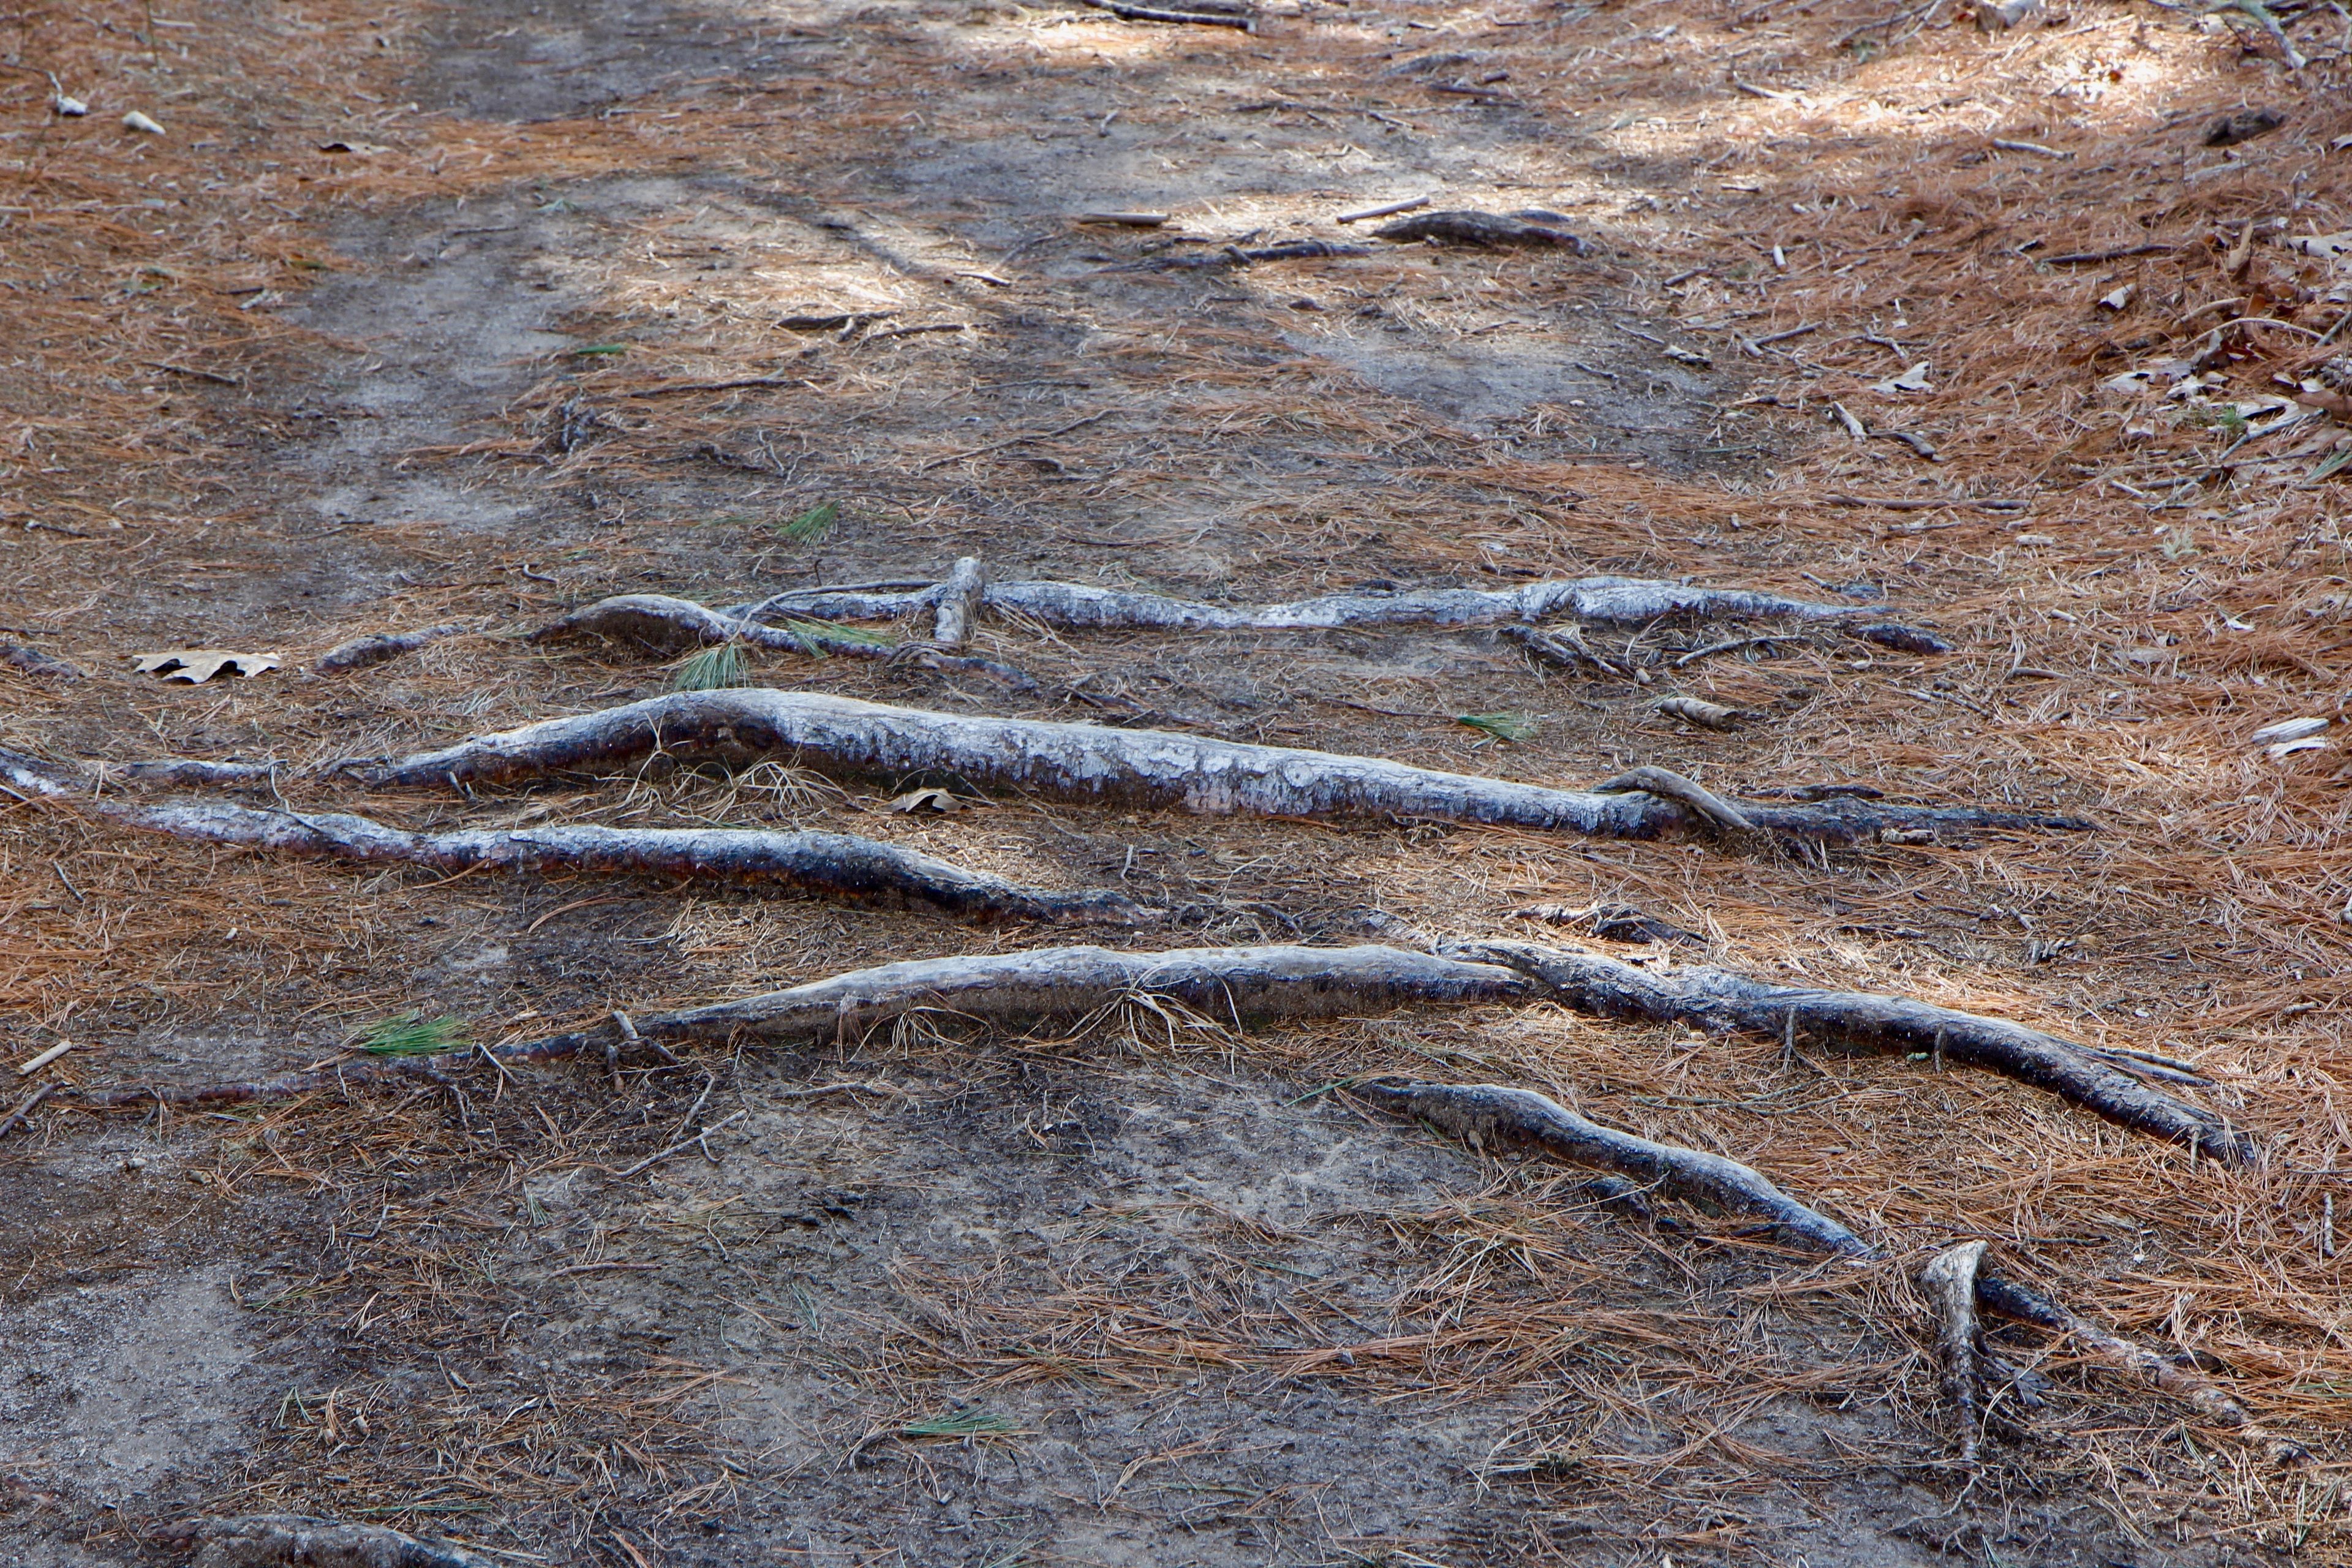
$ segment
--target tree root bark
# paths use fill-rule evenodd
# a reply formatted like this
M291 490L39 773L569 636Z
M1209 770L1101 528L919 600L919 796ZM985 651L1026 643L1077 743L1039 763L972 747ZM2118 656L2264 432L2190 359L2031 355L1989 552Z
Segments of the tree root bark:
M1528 623L1559 614L1604 624L1642 625L1665 619L1764 618L1858 626L1878 613L1867 607L1833 605L1756 591L1702 587L1670 581L1597 576L1538 582L1502 590L1447 588L1345 594L1267 605L1221 605L1152 594L1055 581L990 582L982 590L980 603L1064 629L1317 630L1376 626L1428 625L1444 627ZM946 584L910 590L811 589L789 591L719 612L729 616L755 618L773 611L828 621L888 619L936 605Z
M1598 1169L1658 1186L1699 1206L1752 1216L1812 1250L1861 1262L1882 1262L1887 1255L1834 1219L1795 1201L1753 1168L1703 1152L1654 1142L1594 1124L1538 1092L1496 1085L1449 1085L1407 1080L1375 1080L1354 1086L1354 1091L1400 1114L1413 1116L1474 1144L1531 1145L1570 1163ZM2093 1358L2188 1404L2202 1416L2268 1446L2273 1459L2283 1463L2302 1456L2299 1446L2276 1437L2254 1421L2240 1401L2193 1370L2097 1325L2027 1288L1979 1269L1974 1276L1975 1301L1991 1310L2072 1340Z
M1875 1256L1870 1246L1845 1226L1793 1200L1752 1167L1699 1151L1662 1144L1591 1121L1536 1091L1496 1085L1459 1086L1375 1080L1355 1085L1352 1091L1396 1113L1420 1119L1477 1147L1533 1144L1570 1163L1613 1173L1706 1209L1733 1212L1759 1217L1814 1251L1861 1258Z
M1526 1001L1537 988L1518 969L1376 944L1333 950L1287 946L1120 952L1088 946L908 962L851 972L759 996L669 1013L509 1046L475 1049L493 1065L599 1055L616 1061L622 1050L661 1052L661 1040L723 1042L743 1037L843 1043L920 1014L1013 1029L1099 1018L1125 1003L1174 1031L1185 1021L1216 1026L1386 1012L1407 1006ZM1719 1156L1643 1139L1596 1124L1530 1089L1378 1079L1356 1087L1369 1099L1482 1145L1530 1143L1565 1161L1666 1191L1697 1205L1756 1217L1812 1251L1864 1263L1883 1260L1885 1253L1838 1221L1793 1199L1752 1168ZM2024 1287L1979 1271L1976 1299L1989 1309L2073 1339L2097 1360L2152 1382L2211 1419L2265 1437L2236 1400L2197 1373L2086 1321ZM62 1090L58 1098L88 1110L282 1097L369 1081L446 1079L436 1058L412 1058L315 1069L244 1083ZM1195 1016L1181 1021L1171 1002Z
M421 1539L384 1527L290 1515L256 1515L217 1519L192 1520L162 1532L162 1539L196 1547L190 1568L497 1568L492 1560L447 1542Z
M1415 1005L1451 1005L1524 1000L1536 991L1529 979L1507 968L1370 943L1339 950L1285 945L1127 952L1086 946L907 962L850 972L780 991L584 1030L474 1051L499 1064L555 1061L580 1056L658 1056L660 1041L725 1040L740 1034L766 1038L850 1039L913 1014L931 1014L1006 1027L1025 1027L1054 1019L1082 1021L1122 1002L1173 1001L1218 1025L1382 1013ZM443 1062L462 1063L460 1055L365 1059L254 1080L58 1090L60 1101L90 1110L247 1101L438 1075Z
M1709 967L1641 968L1599 954L1515 942L1491 941L1445 945L1440 951L1464 959L1506 965L1541 981L1565 1006L1594 1016L1687 1023L1697 1027L1883 1053L1918 1053L2009 1077L2059 1096L2110 1121L2242 1166L2255 1163L2259 1152L2252 1139L2218 1115L2151 1089L2132 1074L2189 1078L2121 1053L2105 1053L2007 1021L1973 1015L1904 997L1781 985Z
M319 674L344 673L374 666L437 641L461 634L467 628L449 623L397 634L379 634L361 637L337 646L317 661L312 669Z
M136 828L187 839L363 863L403 862L453 872L482 868L523 871L556 869L650 877L795 892L845 903L889 908L923 907L970 918L1139 924L1160 917L1113 889L1056 891L1026 887L903 847L846 834L723 829L623 829L584 825L416 834L354 815L259 809L207 802L137 805L94 794L87 782L18 753L0 751L0 782Z
M750 616L712 610L690 601L657 595L626 595L598 601L529 634L528 640L538 642L570 637L593 637L636 645L667 655L697 647L738 642L774 651L795 652L820 657L839 656L918 665L945 671L983 675L1016 689L1034 690L1038 684L1025 673L996 660L951 653L924 643L890 643L843 633L819 622L797 620L781 628L765 625Z
M335 764L371 784L425 787L518 783L555 773L605 770L661 753L685 763L736 764L778 755L826 772L900 781L912 777L952 778L975 790L1016 791L1053 799L1179 808L1202 814L1311 816L1372 815L1517 826L1614 838L1651 838L1704 824L1704 815L1683 802L1637 789L1622 793L1567 790L1413 767L1386 760L1233 742L1166 731L945 714L815 693L752 689L678 693L488 735L392 762ZM1829 843L1869 840L1889 831L1913 837L1942 829L2087 828L2082 820L2048 815L1900 805L1847 796L1792 805L1739 802L1735 810L1756 828Z

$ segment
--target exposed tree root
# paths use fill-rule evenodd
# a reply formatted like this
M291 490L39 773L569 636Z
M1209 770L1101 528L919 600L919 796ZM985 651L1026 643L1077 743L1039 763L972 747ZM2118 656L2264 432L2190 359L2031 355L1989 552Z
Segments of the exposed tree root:
M1703 1152L1657 1143L1594 1124L1536 1091L1495 1085L1448 1085L1405 1080L1375 1080L1355 1086L1355 1091L1399 1113L1413 1116L1478 1146L1531 1144L1569 1163L1637 1179L1706 1207L1753 1216L1814 1250L1863 1262L1882 1260L1885 1255L1837 1221L1792 1199L1753 1168ZM2283 1461L2300 1456L2301 1449L2267 1433L2232 1395L2189 1368L2126 1340L2012 1281L1979 1270L1973 1276L1978 1304L2073 1341L2095 1359L2179 1398L2207 1418L2269 1446L2273 1458Z
M990 582L982 590L981 603L1055 626L1073 629L1307 630L1397 625L1458 626L1528 623L1560 614L1603 624L1643 625L1664 619L1770 618L1854 626L1878 613L1867 607L1832 605L1755 591L1701 587L1669 581L1597 576L1532 583L1504 590L1446 588L1344 594L1264 605L1222 605L1144 593L1055 581ZM773 611L833 621L892 618L937 605L945 584L912 589L813 589L790 591L720 612L729 616L756 618Z
M1791 1199L1764 1176L1747 1165L1699 1151L1663 1144L1593 1122L1536 1091L1496 1085L1459 1086L1374 1080L1354 1086L1354 1091L1394 1112L1421 1119L1478 1147L1533 1144L1570 1163L1612 1172L1706 1209L1743 1214L1762 1219L1815 1251L1860 1258L1874 1257L1874 1249L1846 1226Z
M623 1047L660 1051L659 1041L725 1041L743 1037L844 1043L919 1013L1012 1029L1096 1018L1127 1003L1175 1025L1171 1002L1207 1022L1234 1024L1388 1012L1403 1006L1524 1001L1533 986L1517 969L1378 945L1336 949L1275 946L1133 953L1085 946L909 962L856 971L766 994L568 1034L476 1052L493 1063L558 1059L599 1052L616 1060ZM1735 1161L1617 1131L1580 1117L1538 1092L1508 1087L1376 1080L1358 1087L1376 1102L1483 1144L1531 1143L1568 1162L1658 1188L1705 1207L1757 1217L1813 1251L1874 1262L1885 1255L1841 1223L1790 1197L1759 1173ZM1990 1309L2072 1338L2099 1360L2151 1381L2215 1420L2259 1434L2238 1402L2196 1373L2084 1320L2023 1287L1979 1272L1977 1299ZM366 1081L443 1075L437 1059L363 1062L242 1083L63 1091L58 1098L91 1110L158 1102L190 1104L281 1097Z
M1218 1024L1233 1024L1389 1012L1406 1006L1523 1000L1535 991L1529 980L1509 969L1378 944L1329 950L1280 945L1125 952L1087 946L908 962L846 973L789 989L602 1027L475 1050L495 1062L550 1061L612 1050L615 1056L658 1052L657 1042L732 1038L738 1033L767 1038L851 1038L914 1013L937 1014L1007 1027L1024 1027L1053 1019L1081 1020L1125 1001L1168 998ZM205 1104L280 1098L333 1088L436 1075L455 1056L368 1059L256 1080L61 1090L58 1099L89 1110L154 1104Z
M353 815L258 809L205 801L142 805L97 795L62 770L0 750L0 780L18 790L48 796L133 827L189 839L360 862L401 862L456 872L478 868L635 875L793 891L842 902L893 908L921 906L968 917L1135 924L1156 917L1121 894L1108 889L1059 892L1025 887L906 848L852 835L722 829L619 829L596 826L554 826L417 834Z
M1959 1464L1972 1469L1977 1464L1980 1440L1981 1370L1977 1313L1977 1282L1987 1243L1974 1240L1940 1252L1921 1272L1920 1281L1935 1314L1941 1390L1957 1423Z
M1374 231L1377 237L1401 245L1434 239L1444 243L1482 247L1535 246L1569 247L1580 257L1590 253L1586 240L1558 226L1561 216L1530 209L1511 216L1462 209L1419 213L1387 224Z
M83 679L84 672L70 662L34 647L11 642L0 641L0 661L30 675L51 679Z
M1596 1016L1679 1022L1707 1028L1885 1053L1929 1053L1937 1058L2001 1074L2051 1092L2111 1121L2240 1165L2258 1157L2254 1141L2213 1113L2163 1094L2130 1075L2138 1073L2180 1080L2188 1076L2118 1053L2105 1053L2018 1025L1902 997L1780 985L1709 967L1642 968L1600 954L1513 942L1481 942L1444 947L1453 956L1510 966L1542 981L1567 1006Z
M770 650L915 663L936 669L984 675L1018 689L1036 689L1036 682L1022 671L995 660L949 653L921 643L896 644L841 632L817 621L794 620L781 627L765 625L751 616L715 611L689 601L659 595L625 595L597 601L530 634L532 642L583 635L631 643L669 655L694 647L739 642Z
M971 623L984 596L986 574L980 557L963 557L956 563L948 578L940 585L936 605L933 643L943 649L960 648L967 639Z
M1337 949L1276 946L1131 952L1081 947L902 963L856 972L762 995L650 1017L638 1025L651 1037L678 1040L728 1038L740 1031L764 1037L851 1038L913 1011L936 1011L1005 1027L1086 1016L1124 998L1169 997L1216 1022L1234 1024L1391 1011L1406 1005L1458 1005L1523 998L1530 989L1509 969L1375 944Z
M496 1568L493 1560L446 1542L423 1540L389 1528L291 1515L255 1515L190 1521L163 1532L163 1539L196 1546L190 1568Z
M368 635L340 645L320 658L312 668L319 674L343 673L374 666L443 639L461 634L467 628L451 623L397 634Z
M1384 760L1239 743L1165 731L946 714L809 692L736 689L677 693L593 713L554 720L382 763L350 762L337 766L373 784L430 787L514 783L562 772L609 770L660 752L686 763L737 764L773 756L829 772L895 780L950 777L973 789L1015 790L1053 799L1176 807L1199 813L1305 816L1374 815L1518 826L1616 838L1651 838L1703 823L1705 816L1684 802L1650 794L1566 790L1413 767ZM1932 834L1940 828L2085 828L2081 820L2046 815L1901 805L1843 797L1793 805L1738 804L1735 811L1756 828L1832 843L1867 840L1884 833Z

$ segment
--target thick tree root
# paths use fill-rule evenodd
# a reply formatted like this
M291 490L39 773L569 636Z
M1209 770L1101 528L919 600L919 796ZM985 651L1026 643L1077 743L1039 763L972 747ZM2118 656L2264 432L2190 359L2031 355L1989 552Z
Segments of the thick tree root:
M1600 954L1515 942L1491 941L1444 946L1450 956L1506 965L1540 980L1564 1005L1594 1016L1684 1023L1703 1028L1882 1053L1917 1053L2006 1076L2046 1090L2113 1121L2237 1164L2252 1164L2259 1152L2252 1139L2211 1112L2165 1095L2130 1075L2158 1070L2136 1058L2105 1053L2018 1025L1902 997L1780 985L1709 967L1642 968Z
M1021 1029L1055 1019L1077 1023L1124 1002L1181 1004L1212 1024L1227 1025L1391 1012L1402 1007L1525 1000L1536 991L1531 982L1510 969L1377 944L1330 950L1279 945L1128 952L1085 946L900 963L842 973L787 990L506 1046L477 1048L474 1054L501 1064L553 1061L610 1049L631 1057L658 1050L657 1042L758 1037L844 1040L918 1013ZM365 1059L261 1079L206 1084L60 1089L58 1100L85 1109L247 1101L439 1075L442 1063L463 1064L464 1056Z
M1384 760L1233 742L1165 731L946 714L809 692L737 689L680 693L480 737L389 763L337 764L372 784L432 787L516 783L557 773L610 770L660 752L686 763L739 764L773 756L829 772L890 780L928 777L1063 800L1180 808L1202 814L1309 816L1371 815L1508 826L1616 838L1652 838L1705 823L1689 805L1644 792L1572 791L1418 768ZM1802 805L1738 803L1736 812L1759 829L1832 843L1867 840L1889 831L1911 837L1945 828L2085 828L2081 820L2045 815L1897 805L1843 796Z
M723 1042L743 1037L840 1044L919 1015L1015 1029L1097 1019L1125 1004L1176 1030L1175 1003L1202 1023L1234 1025L1388 1012L1408 1006L1526 1001L1537 989L1517 969L1373 944L1336 950L1283 946L1124 953L1091 947L916 961L856 971L750 998L493 1048L474 1053L495 1064L659 1050L661 1040ZM1725 1158L1619 1132L1579 1116L1537 1092L1502 1086L1376 1080L1359 1087L1369 1099L1481 1144L1531 1143L1565 1161L1666 1191L1701 1206L1755 1217L1811 1250L1866 1263L1885 1255L1843 1224L1788 1196L1758 1171ZM1989 1309L2074 1339L2097 1359L2154 1382L2213 1420L2257 1432L2236 1400L2193 1372L2084 1320L2021 1286L1979 1272L1977 1299ZM58 1099L88 1110L278 1098L367 1082L446 1077L438 1058L366 1061L243 1083L62 1090Z
M424 1540L388 1528L291 1515L257 1515L191 1521L163 1532L163 1540L195 1545L190 1568L497 1568L493 1560L446 1542Z
M1408 1005L1456 1005L1523 999L1531 988L1508 968L1449 959L1382 945L1331 949L1276 946L1123 953L1091 946L908 962L853 973L770 994L647 1018L637 1026L655 1039L729 1039L740 1031L767 1038L852 1038L912 1012L934 1012L1003 1026L1024 1026L1050 1018L1081 1018L1123 999L1149 996L1174 1000L1213 1022L1231 1025L1391 1011Z
M1835 1220L1792 1199L1753 1168L1703 1152L1657 1143L1594 1124L1536 1091L1495 1085L1448 1085L1406 1080L1375 1080L1355 1086L1355 1091L1398 1113L1412 1116L1477 1145L1532 1145L1566 1162L1651 1184L1699 1206L1753 1217L1812 1250L1861 1262L1882 1261L1885 1254ZM1979 1269L1974 1278L1977 1304L2074 1342L2094 1359L2179 1398L2207 1418L2269 1446L2273 1458L2284 1462L2300 1456L2300 1448L2266 1432L2234 1397L2191 1369L2127 1340L2013 1282Z
M596 826L558 826L417 834L353 815L258 809L204 801L141 805L98 795L62 770L0 750L0 781L21 792L42 795L132 827L183 838L358 862L400 862L455 872L478 868L634 875L800 893L846 903L889 908L923 907L966 917L1137 924L1157 917L1112 890L1054 891L1025 887L902 847L848 834L722 829L619 829Z
M1958 1458L1962 1467L1973 1469L1979 1458L1981 1418L1981 1369L1977 1312L1977 1283L1987 1243L1974 1240L1939 1253L1921 1272L1920 1282L1935 1314L1941 1390L1957 1423Z
M948 652L923 643L894 644L844 633L816 621L795 621L782 627L764 625L751 616L715 611L692 602L660 595L626 595L601 600L530 634L529 640L541 641L569 637L593 637L636 645L665 654L733 641L771 650L827 657L836 655L919 666L951 672L980 674L1023 691L1037 689L1037 683L1024 672L995 660Z
M1642 625L1665 619L1763 618L1855 625L1878 613L1865 607L1832 605L1756 591L1702 587L1662 580L1600 576L1532 583L1507 590L1445 588L1343 594L1269 605L1223 605L1150 594L1056 581L990 582L982 589L980 603L1066 629L1307 630L1402 625L1463 626L1528 623L1560 614L1602 624ZM824 620L888 619L936 605L947 584L933 584L911 590L794 590L719 612L730 616L756 618L772 611Z

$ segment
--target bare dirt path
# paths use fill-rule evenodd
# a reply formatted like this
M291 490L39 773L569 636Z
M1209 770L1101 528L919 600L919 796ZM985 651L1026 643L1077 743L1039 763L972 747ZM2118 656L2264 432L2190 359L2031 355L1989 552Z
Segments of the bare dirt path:
M284 859L138 833L46 798L0 801L0 1060L74 1046L6 1092L60 1085L0 1146L0 1553L34 1565L178 1560L158 1529L187 1515L300 1511L448 1536L517 1563L2216 1563L2336 1560L2347 1537L2339 1262L2343 774L2263 725L2337 715L2347 561L2333 498L2346 372L2323 341L2347 308L2332 13L2278 6L2309 66L2226 21L2104 0L1986 34L1947 8L1275 3L1249 32L996 4L206 5L1 18L0 637L87 672L0 663L0 745L75 763L173 754L286 764L240 802L441 828L758 826L860 833L1033 886L1114 889L1173 916L1155 930L1066 931L603 876L433 872ZM1632 845L1387 818L1265 821L996 797L953 777L825 778L794 759L425 796L315 771L669 690L688 666L646 647L521 637L605 595L656 592L723 606L821 584L935 583L968 555L991 571L1233 604L1610 574L1764 588L1933 629L1941 654L1778 625L1587 625L1591 663L1549 664L1492 628L1089 632L984 612L966 652L1025 670L1029 689L924 662L744 651L738 679L947 710L1164 729L1568 786L1662 765L1727 795L1833 791L2090 816L2102 830L1778 848L1703 834ZM2195 1097L2262 1141L2265 1163L2233 1172L1945 1064L1505 1006L1238 1031L1139 994L1081 1024L992 1036L940 1014L867 1037L509 1068L454 1054L432 1075L263 1102L89 1114L77 1089L244 1079L410 1045L511 1042L908 958L1090 942L1151 947L1528 933L1633 956L1915 995L2196 1065ZM1344 1092L1379 1071L1537 1086L1608 1123L1745 1161L1887 1248L1885 1265L1832 1268L1724 1216L1610 1201L1580 1173L1397 1122ZM1995 1338L2042 1381L2004 1389L1979 1472L1958 1468L1914 1275L1932 1247L1974 1237L2072 1305L2210 1374L2310 1452L2296 1465L2021 1328ZM1339 214L1413 199L1539 222L1580 245L1390 242ZM277 655L275 671L169 685L123 656L198 647ZM310 668L351 637L442 625L458 634L347 675ZM1674 696L1738 710L1720 732L1657 707ZM2214 138L2222 116L2268 106L2284 125ZM888 809L916 786L963 797L952 813Z

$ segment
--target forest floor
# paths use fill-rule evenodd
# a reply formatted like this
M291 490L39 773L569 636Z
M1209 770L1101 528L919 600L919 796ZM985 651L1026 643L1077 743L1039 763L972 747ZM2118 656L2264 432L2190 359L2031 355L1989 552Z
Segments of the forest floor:
M2334 331L2352 309L2351 26L2336 7L2281 5L2299 70L2248 12L2074 0L1990 32L1944 1L1269 0L1250 32L992 0L26 1L0 21L0 634L83 674L0 665L0 745L61 761L284 759L281 804L429 826L743 824L853 830L1034 884L1105 886L1191 912L1182 930L1071 931L612 879L354 867L181 842L47 801L0 799L0 1061L74 1047L0 1095L62 1085L0 1148L0 1559L36 1565L178 1561L158 1531L186 1515L304 1512L446 1536L518 1564L2224 1563L2352 1557L2352 1343L2335 1238L2352 875L2343 752L2256 739L2279 721L2336 718L2352 648ZM2087 816L2099 828L1780 855L1701 838L1635 844L1426 821L1250 819L999 797L939 816L789 768L627 775L436 799L302 772L664 692L679 667L625 646L520 640L563 611L626 591L729 604L821 583L933 582L969 554L991 570L1228 601L1622 573L1885 607L1953 646L1917 655L1818 631L1693 657L1720 628L1591 629L1633 679L1541 667L1490 631L1078 632L983 615L971 650L1029 670L1035 692L919 665L751 652L746 679L925 708L1156 727L1570 786L1654 763L1731 795L1824 784ZM684 1051L677 1068L452 1065L444 1077L202 1109L89 1112L73 1089L227 1079L341 1060L372 1026L415 1013L494 1044L900 959L1090 942L1137 947L1549 933L1517 911L1612 902L1696 934L1673 959L1931 1000L2191 1062L2267 1161L2230 1170L1991 1076L1524 1006L1252 1030L898 1031L823 1046ZM1831 1266L1703 1215L1655 1226L1593 1205L1561 1166L1460 1145L1329 1089L1373 1070L1531 1084L1604 1121L1740 1159L1885 1246L1884 1266ZM1963 1468L1911 1277L1932 1247L1969 1236L2075 1310L2200 1366L2308 1456L2294 1464L2022 1329L1997 1334L2053 1386ZM1421 196L1439 208L1550 212L1577 248L1387 243L1338 215ZM455 623L464 634L348 675L309 668L347 637ZM198 647L276 656L277 669L171 683L130 656ZM1658 711L1669 693L1749 711L1724 733ZM1306 239L1364 250L1251 262L1234 253Z

